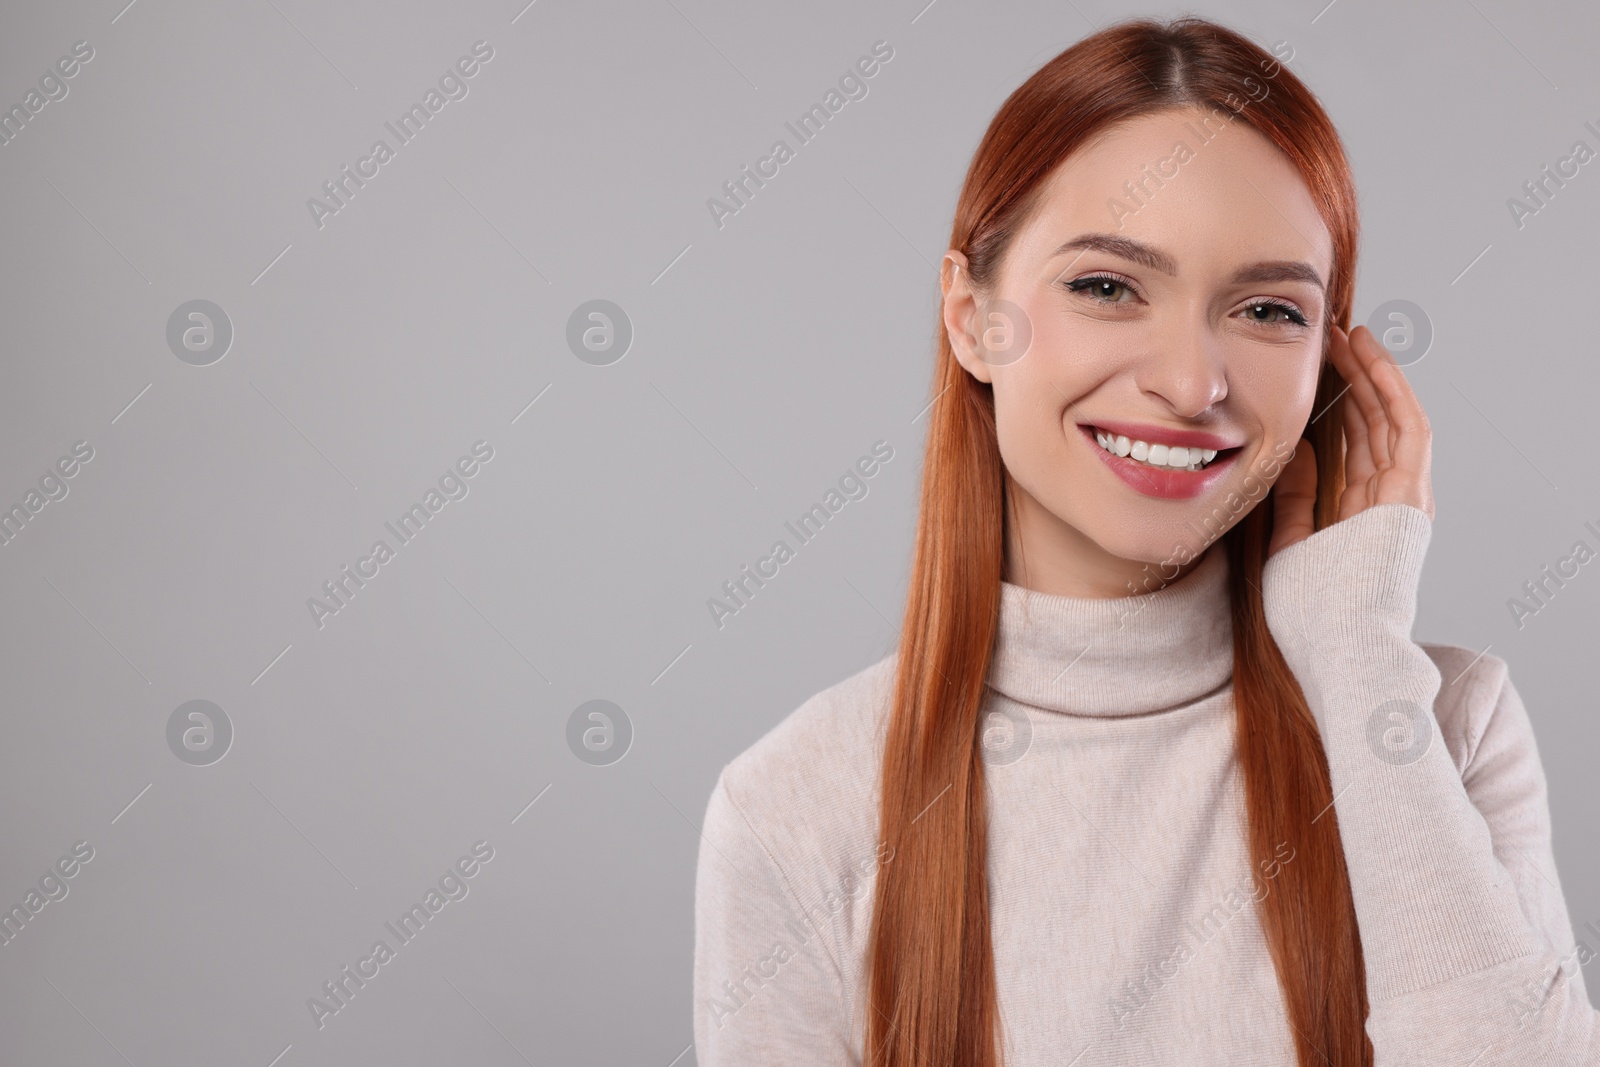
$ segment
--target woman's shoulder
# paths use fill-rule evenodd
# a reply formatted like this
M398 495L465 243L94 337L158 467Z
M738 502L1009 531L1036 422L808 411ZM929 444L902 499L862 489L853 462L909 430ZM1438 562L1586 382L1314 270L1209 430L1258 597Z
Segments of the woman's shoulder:
M891 654L813 695L722 768L707 811L704 833L724 843L723 849L755 849L777 865L802 901L832 890L841 872L873 853L878 832L881 760L895 677L896 654Z
M725 765L721 774L723 784L748 815L758 814L761 809L778 812L795 810L788 806L797 800L811 804L833 798L847 801L862 795L862 786L875 790L895 677L896 653L892 653L811 696Z
M877 848L880 763L898 656L891 654L811 696L722 768L708 803L702 828L696 891L697 983L705 988L741 967L771 980L768 957L776 951L786 970L806 977L778 977L788 990L764 1009L784 1016L794 1011L827 1012L826 1030L847 1028L846 1006L854 1004L870 924L872 875L893 855ZM808 1034L824 1026L820 1015L795 1025Z

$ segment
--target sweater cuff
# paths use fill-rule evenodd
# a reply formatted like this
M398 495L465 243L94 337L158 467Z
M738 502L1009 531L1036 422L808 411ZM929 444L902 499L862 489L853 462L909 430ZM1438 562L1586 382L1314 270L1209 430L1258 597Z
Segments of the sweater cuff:
M1263 571L1263 600L1268 626L1290 666L1299 677L1315 679L1326 675L1377 672L1389 676L1409 658L1399 646L1409 644L1422 568L1433 525L1425 512L1407 503L1379 504L1316 532L1268 558Z

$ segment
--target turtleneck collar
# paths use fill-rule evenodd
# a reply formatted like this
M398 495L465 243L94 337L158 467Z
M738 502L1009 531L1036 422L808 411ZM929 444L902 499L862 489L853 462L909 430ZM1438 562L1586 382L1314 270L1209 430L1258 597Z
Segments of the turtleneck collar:
M1042 593L1003 581L999 631L988 684L1007 698L1038 708L1066 714L1107 717L1157 713L1190 703L1221 688L1232 677L1232 638L1227 556L1223 546L1214 544L1197 566L1182 578L1156 592L1120 598L1079 598Z

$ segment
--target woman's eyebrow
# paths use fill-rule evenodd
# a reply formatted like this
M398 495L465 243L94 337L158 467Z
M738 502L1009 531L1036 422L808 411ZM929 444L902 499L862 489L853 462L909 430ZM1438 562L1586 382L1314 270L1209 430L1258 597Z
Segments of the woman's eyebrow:
M1177 276L1177 265L1172 256L1154 247L1124 236L1102 233L1086 233L1063 243L1052 252L1051 259L1071 251L1092 250L1108 253L1171 276ZM1325 292L1327 287L1317 271L1305 261L1263 261L1239 269L1230 280L1234 283L1246 283L1280 281L1304 281Z
M1242 268L1233 275L1234 283L1285 281L1304 281L1325 292L1326 286L1314 268L1302 261L1265 261Z
M1153 247L1127 237L1110 234L1090 232L1064 242L1051 254L1051 258L1076 250L1095 250L1112 254L1171 276L1177 276L1177 266L1175 260L1169 255Z

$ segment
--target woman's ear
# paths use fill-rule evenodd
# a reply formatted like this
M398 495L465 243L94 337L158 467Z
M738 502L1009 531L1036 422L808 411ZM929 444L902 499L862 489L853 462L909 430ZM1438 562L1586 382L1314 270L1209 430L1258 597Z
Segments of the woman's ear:
M992 381L991 366L982 356L980 312L979 299L970 284L967 260L963 253L952 248L941 262L942 319L954 353L961 365L978 380L986 383Z

